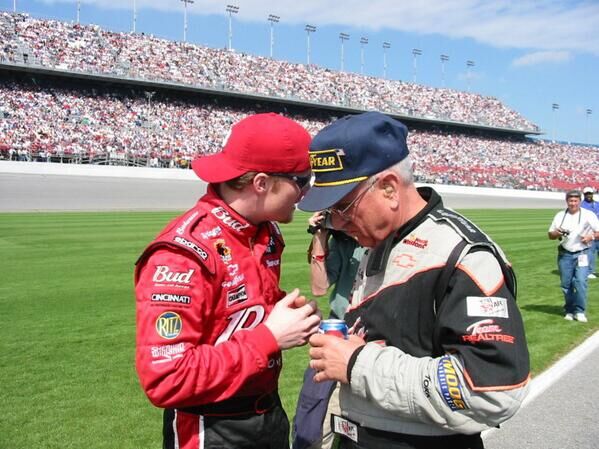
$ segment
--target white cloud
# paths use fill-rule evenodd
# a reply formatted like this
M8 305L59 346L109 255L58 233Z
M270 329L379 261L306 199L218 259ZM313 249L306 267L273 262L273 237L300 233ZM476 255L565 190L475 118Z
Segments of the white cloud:
M566 51L538 51L540 52L535 52L524 55L512 61L512 65L516 67L529 66L538 64L551 63L561 63L569 61L571 57L570 53Z
M437 34L454 38L471 38L481 43L496 47L522 49L529 51L566 51L599 54L599 2L592 0L423 0L416 2L408 2L393 0L345 0L341 3L337 0L280 0L276 2L267 2L263 0L195 0L194 4L189 6L189 11L194 14L225 14L225 7L228 2L241 6L235 20L248 21L264 21L268 14L277 14L287 23L303 25L309 23L319 26L332 25L378 30L382 28L424 34ZM139 8L150 8L160 10L182 10L183 3L173 0L136 0ZM115 9L131 9L132 1L112 0L81 0L87 3ZM73 0L41 0L47 3L68 2L72 4Z

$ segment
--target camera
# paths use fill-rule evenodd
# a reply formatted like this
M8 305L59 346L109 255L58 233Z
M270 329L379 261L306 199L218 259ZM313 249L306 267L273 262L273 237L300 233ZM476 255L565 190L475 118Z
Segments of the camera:
M563 236L568 236L570 232L571 231L562 228L558 228L558 232Z
M307 232L311 234L315 234L318 230L327 229L333 229L330 211L324 211L320 219L316 225L309 225Z

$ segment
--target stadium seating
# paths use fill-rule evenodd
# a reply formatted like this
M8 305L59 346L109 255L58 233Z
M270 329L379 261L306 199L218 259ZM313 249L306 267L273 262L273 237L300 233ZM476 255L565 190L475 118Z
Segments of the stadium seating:
M211 153L219 151L232 123L259 110L242 105L221 105L214 101L182 100L158 95L151 101L140 91L111 88L64 88L55 84L2 80L0 84L0 159L46 162L83 163L188 168L190 160L198 153ZM411 129L408 143L415 159L417 179L421 182L541 190L560 190L589 184L599 187L595 167L599 166L599 152L598 148L538 141L522 138L501 138L486 136L482 133L442 131L431 129ZM313 116L287 114L300 122L313 134L335 118L317 113ZM582 170L572 168L571 161L589 160Z
M529 131L538 130L536 126L495 98L464 92L331 70L317 66L300 64L156 38L151 35L109 32L94 25L81 25L53 20L34 19L25 14L0 13L0 38L3 43L0 53L0 60L66 70L96 73L139 79L175 82L190 85L344 106L438 120L444 120Z

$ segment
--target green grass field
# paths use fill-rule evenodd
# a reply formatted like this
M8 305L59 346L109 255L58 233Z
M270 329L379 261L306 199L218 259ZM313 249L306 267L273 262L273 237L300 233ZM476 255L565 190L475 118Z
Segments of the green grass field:
M31 213L27 214L0 214L0 304L6 320L0 331L0 370L2 382L0 397L5 408L0 425L0 448L23 449L40 448L148 449L161 447L161 411L152 407L139 387L134 368L135 314L132 284L133 263L144 247L175 213ZM547 239L546 232L555 210L468 210L464 213L474 220L502 246L515 267L519 282L519 303L525 320L534 373L538 373L599 328L599 315L595 305L599 299L599 281L590 281L588 324L566 322L561 318L562 295L559 288L555 257L555 243ZM283 287L289 290L297 286L307 293L309 272L305 257L310 235L305 233L307 214L298 214L294 223L283 227L287 245L283 266ZM285 408L292 418L307 358L306 347L287 352L281 382L281 392Z

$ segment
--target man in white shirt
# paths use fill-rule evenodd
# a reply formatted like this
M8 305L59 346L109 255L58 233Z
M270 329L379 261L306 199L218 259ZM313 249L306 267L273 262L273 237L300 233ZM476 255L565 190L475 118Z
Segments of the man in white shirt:
M549 239L554 240L559 239L558 254L557 260L560 273L560 284L565 297L565 320L576 320L582 322L588 322L585 314L587 298L587 277L589 261L589 249L594 240L599 238L599 219L591 212L580 207L582 192L575 190L571 190L566 193L567 208L557 213L554 218L548 232Z

